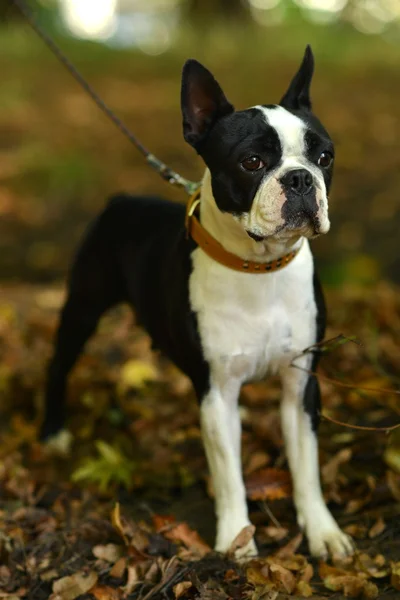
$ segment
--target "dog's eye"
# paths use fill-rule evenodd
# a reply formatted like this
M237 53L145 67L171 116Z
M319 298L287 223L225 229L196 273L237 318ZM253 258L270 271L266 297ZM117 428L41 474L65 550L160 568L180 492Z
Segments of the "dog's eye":
M318 165L324 168L326 168L330 166L333 160L333 156L330 152L324 151L326 152L323 152L318 160Z
M240 163L245 170L251 171L255 171L260 169L265 166L263 161L257 156L250 156Z

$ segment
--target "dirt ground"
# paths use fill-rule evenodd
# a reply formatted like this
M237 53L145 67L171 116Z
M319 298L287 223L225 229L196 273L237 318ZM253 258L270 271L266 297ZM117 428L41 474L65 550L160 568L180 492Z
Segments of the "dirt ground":
M349 429L322 418L319 438L324 494L341 526L354 537L358 550L353 558L345 562L326 563L312 559L296 524L290 485L279 426L279 383L275 380L242 389L243 461L251 516L261 557L244 565L212 552L214 524L212 493L199 431L198 410L189 381L162 356L151 354L148 337L135 326L130 310L123 306L105 317L74 372L69 391L68 427L74 438L68 455L59 455L35 441L40 420L45 369L64 291L61 287L25 286L2 288L0 304L0 597L14 600L133 599L272 600L290 598L398 598L400 589L400 429L384 432ZM334 338L322 361L320 381L323 395L323 415L357 426L391 428L400 421L399 384L400 297L398 288L383 283L372 289L348 287L328 293L330 324L326 339ZM337 342L337 335L354 336L361 342ZM239 547L254 531L246 530L236 542Z

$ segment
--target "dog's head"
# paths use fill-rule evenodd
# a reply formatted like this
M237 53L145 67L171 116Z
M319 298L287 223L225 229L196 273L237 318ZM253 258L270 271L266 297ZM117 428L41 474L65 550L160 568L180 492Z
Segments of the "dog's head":
M300 67L278 105L260 105L241 111L236 111L226 98L221 88L210 72L195 60L188 60L183 68L182 89L182 106L184 137L202 157L210 171L213 195L219 210L233 214L234 219L240 223L249 236L258 241L274 236L282 238L298 235L310 238L329 231L328 205L327 196L331 183L334 153L333 144L328 134L311 110L310 91L314 63L311 49L308 45Z

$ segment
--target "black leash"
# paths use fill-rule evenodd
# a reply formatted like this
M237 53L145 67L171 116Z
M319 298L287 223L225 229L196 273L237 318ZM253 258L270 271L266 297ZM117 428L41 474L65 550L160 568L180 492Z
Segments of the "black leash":
M31 10L24 0L9 0L20 12L31 27L47 46L60 62L74 78L103 112L144 156L151 167L166 181L173 185L184 188L187 193L191 195L198 189L199 184L186 179L170 168L147 149L114 113L103 100L99 97L95 91L71 62L65 55L54 41L44 30L38 23Z

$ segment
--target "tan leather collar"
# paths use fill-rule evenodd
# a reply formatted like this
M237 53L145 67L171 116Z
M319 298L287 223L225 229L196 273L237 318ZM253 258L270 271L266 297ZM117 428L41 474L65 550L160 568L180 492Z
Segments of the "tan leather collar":
M252 261L247 261L227 251L215 238L211 236L201 224L195 214L200 202L200 190L197 190L191 197L187 205L185 221L186 231L205 253L217 262L231 269L242 272L258 274L280 270L289 264L297 254L301 246L295 250L275 260L263 263Z

